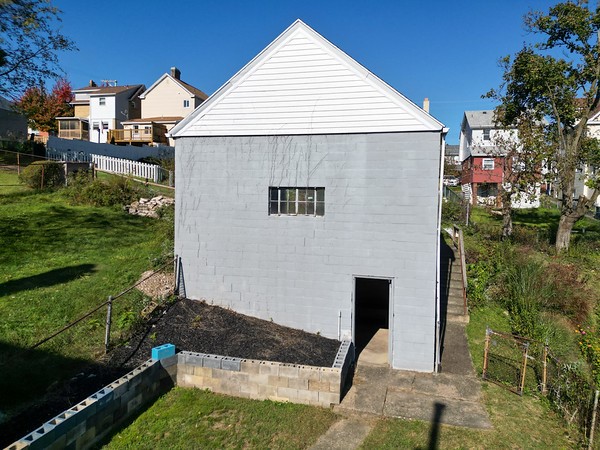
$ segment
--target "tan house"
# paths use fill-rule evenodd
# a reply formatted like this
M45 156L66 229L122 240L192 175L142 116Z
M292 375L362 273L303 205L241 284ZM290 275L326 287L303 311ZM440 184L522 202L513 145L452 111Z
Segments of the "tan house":
M142 115L140 119L135 119L123 122L123 130L114 130L112 134L116 143L141 144L162 144L175 145L166 135L171 128L188 115L208 97L204 92L184 82L180 78L181 73L176 67L172 67L170 73L165 73L149 88L140 96Z

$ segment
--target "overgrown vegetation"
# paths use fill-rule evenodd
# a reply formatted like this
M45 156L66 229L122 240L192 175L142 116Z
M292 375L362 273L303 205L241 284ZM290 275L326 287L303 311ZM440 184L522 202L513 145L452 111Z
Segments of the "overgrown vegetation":
M30 188L42 190L45 189L55 189L63 186L65 179L63 165L54 161L36 161L23 168L19 176L19 180Z
M93 178L91 172L85 171L79 171L69 177L68 186L65 190L65 195L71 200L72 204L88 205L95 206L122 206L130 203L144 196L148 196L152 195L148 188L127 178L119 176L112 176L105 178Z

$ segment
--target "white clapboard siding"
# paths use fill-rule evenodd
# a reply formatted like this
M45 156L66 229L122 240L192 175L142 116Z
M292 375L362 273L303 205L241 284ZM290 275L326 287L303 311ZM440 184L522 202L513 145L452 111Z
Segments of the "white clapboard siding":
M156 183L159 181L159 174L160 166L124 159L98 155L92 155L92 160L98 170L119 174L130 175L151 180Z
M424 131L440 130L443 125L357 63L302 22L297 21L192 114L172 130L173 136L253 135L318 134Z

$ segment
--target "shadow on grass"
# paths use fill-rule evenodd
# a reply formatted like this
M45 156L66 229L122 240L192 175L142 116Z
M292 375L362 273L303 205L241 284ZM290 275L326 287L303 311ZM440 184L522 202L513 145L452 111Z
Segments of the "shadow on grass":
M0 283L0 296L11 295L19 292L37 288L53 286L71 281L85 275L96 272L96 266L92 264L82 264L80 265L72 266L51 270L40 274Z
M125 368L107 366L98 362L64 356L48 350L28 350L0 341L0 448L4 448L70 407L81 401L127 372Z

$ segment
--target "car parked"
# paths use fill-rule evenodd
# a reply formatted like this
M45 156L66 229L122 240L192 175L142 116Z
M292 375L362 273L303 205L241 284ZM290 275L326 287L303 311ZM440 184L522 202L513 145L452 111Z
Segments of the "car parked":
M459 186L460 182L458 178L454 176L444 176L443 180L443 184L447 186Z

